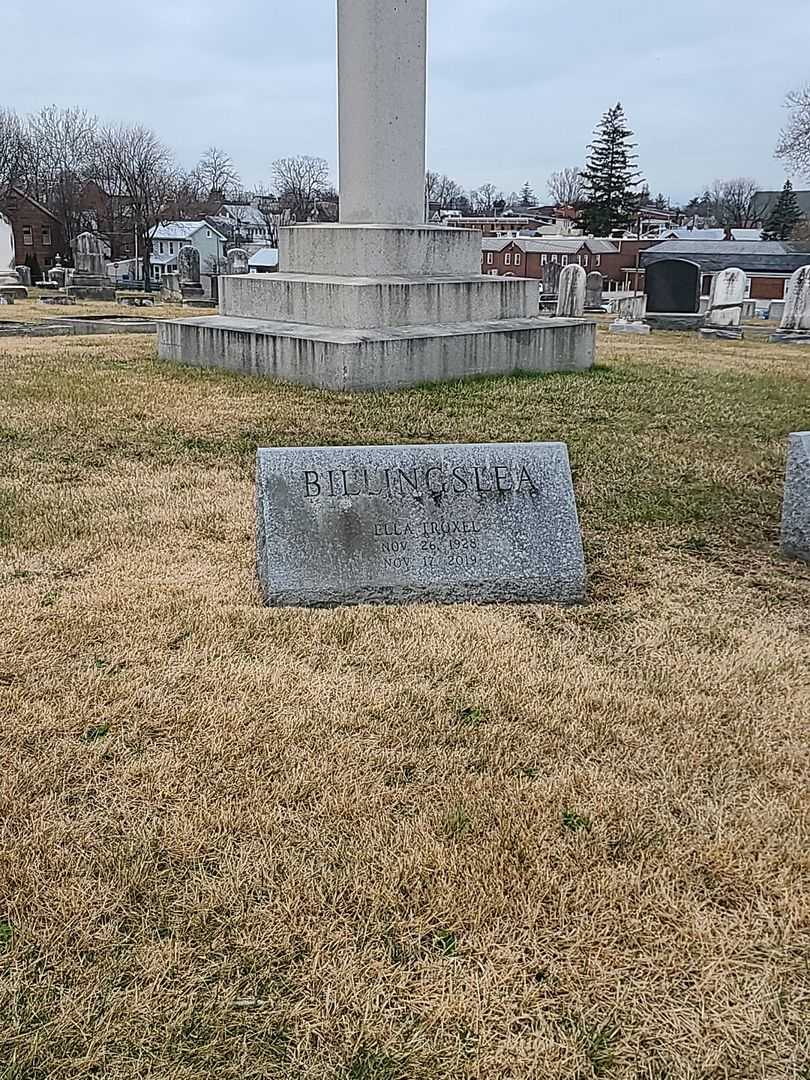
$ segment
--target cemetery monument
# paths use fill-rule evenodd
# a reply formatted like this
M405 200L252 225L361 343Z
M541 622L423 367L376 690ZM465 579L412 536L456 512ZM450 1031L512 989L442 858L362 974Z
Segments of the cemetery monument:
M683 259L666 259L650 263L646 268L645 289L647 298L646 313L647 322L655 329L697 330L703 324L704 318L699 312L701 276L700 267L697 263Z
M796 271L789 281L780 328L769 340L775 343L810 344L810 266L805 266Z
M67 296L88 300L115 301L115 290L107 271L108 244L102 238L86 231L70 242L74 255L74 271L72 282L66 285Z
M0 297L12 302L16 299L25 299L28 295L27 289L21 284L16 269L15 243L12 225L6 216L0 212Z
M601 310L603 303L604 281L603 275L598 271L592 271L587 276L586 306L586 310Z
M388 389L430 381L522 371L572 371L593 366L596 324L587 320L542 319L537 313L536 285L532 280L482 276L480 233L426 224L425 171L427 0L338 0L338 55L340 223L296 226L280 229L279 274L226 276L221 279L219 315L160 324L159 353L162 359L203 366L214 366L339 390Z
M583 267L577 264L569 264L562 271L560 276L557 305L557 317L574 318L582 318L585 312L586 300L587 276Z
M743 335L742 325L743 309L747 284L747 276L743 270L736 268L729 268L715 275L712 284L710 297L704 326L701 330L701 336L735 339L741 339Z

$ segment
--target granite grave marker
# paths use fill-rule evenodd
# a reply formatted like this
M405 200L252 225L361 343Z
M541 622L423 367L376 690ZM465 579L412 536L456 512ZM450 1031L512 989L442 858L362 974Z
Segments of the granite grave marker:
M579 264L569 264L563 268L560 276L557 309L557 317L574 318L582 318L585 312L587 277L586 271Z
M650 264L646 271L647 313L695 314L699 311L700 291L700 268L698 264L687 260L675 259L667 259Z
M544 602L573 603L583 599L585 587L584 556L566 445L559 443L528 443L259 449L257 457L257 568L264 598L270 606L326 606L344 604L429 602Z
M798 432L790 435L783 511L782 534L782 551L785 556L810 562L810 432Z

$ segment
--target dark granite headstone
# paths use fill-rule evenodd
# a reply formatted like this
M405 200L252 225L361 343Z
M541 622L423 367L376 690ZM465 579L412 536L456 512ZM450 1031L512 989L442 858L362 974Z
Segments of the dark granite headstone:
M647 311L651 313L696 314L699 309L701 274L699 264L690 261L678 259L670 259L652 263L647 267L646 276Z
M562 271L562 266L558 263L548 262L542 269L543 293L546 297L550 295L554 296L558 295L560 278Z

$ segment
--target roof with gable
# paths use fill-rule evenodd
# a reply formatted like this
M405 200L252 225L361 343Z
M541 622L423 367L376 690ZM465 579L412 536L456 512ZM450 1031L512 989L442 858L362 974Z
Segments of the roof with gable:
M161 240L189 240L203 228L211 229L223 241L228 238L209 222L205 221L171 221L155 226L150 234L152 239Z
M686 240L669 240L649 248L640 254L640 262L642 267L667 259L683 259L698 263L704 273L714 273L734 267L749 273L791 274L802 267L810 264L810 244L775 241L706 241L690 239Z
M225 218L231 223L247 226L264 230L268 228L266 220L259 209L251 205L233 204L223 204L214 218Z
M519 237L485 237L482 242L484 251L502 251L512 243L525 253L575 254L585 249L592 254L615 254L619 251L614 244L608 240L589 237Z

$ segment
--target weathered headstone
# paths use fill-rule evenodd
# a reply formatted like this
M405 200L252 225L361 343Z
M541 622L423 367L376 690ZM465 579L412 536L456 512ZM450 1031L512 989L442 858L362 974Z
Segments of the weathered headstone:
M592 271L587 276L586 303L586 309L591 310L601 309L603 303L604 281L603 275L598 271Z
M785 301L785 306L779 331L771 337L770 341L803 344L810 344L810 266L805 266L796 271L789 280Z
M559 290L559 285L562 268L560 264L555 262L547 262L542 269L543 295L546 298L550 296L557 297Z
M227 256L228 268L228 273L232 275L243 275L249 273L248 252L241 248L234 248L229 251Z
M27 289L21 284L16 271L15 243L12 225L6 216L0 213L0 295L11 301L27 298Z
M344 604L430 602L577 602L583 598L585 585L584 557L566 445L559 443L436 445L259 449L257 459L257 569L265 601L272 606L323 606Z
M16 270L19 283L27 288L32 286L32 276L31 267L24 265L17 265Z
M737 339L742 338L742 312L747 285L747 276L744 271L738 268L729 268L715 275L712 284L705 324L701 331L701 336Z
M689 314L697 314L699 307L701 274L699 264L690 261L678 259L669 259L651 263L646 270L645 285L648 313Z
M785 556L810 562L810 432L798 432L790 435L789 443L782 528L782 551Z
M184 245L179 251L177 261L180 290L183 299L197 300L203 298L204 292L201 283L201 268L199 251L191 245Z
M560 276L557 309L557 317L576 318L583 318L585 311L587 279L586 271L579 264L570 264L563 268Z
M646 323L639 321L631 321L624 318L619 318L610 324L609 329L610 333L632 334L646 336L651 333L651 328Z
M69 274L65 273L65 286L69 295L82 299L107 300L115 300L115 290L107 272L107 254L110 247L105 240L96 234L85 232L75 237L70 243L73 251L74 271L71 281Z

